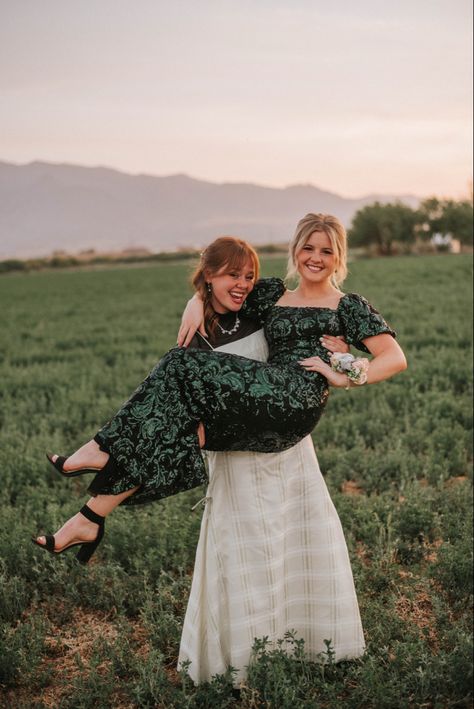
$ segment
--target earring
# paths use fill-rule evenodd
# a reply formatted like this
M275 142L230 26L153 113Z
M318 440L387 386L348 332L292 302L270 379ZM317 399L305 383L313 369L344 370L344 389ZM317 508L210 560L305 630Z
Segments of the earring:
M212 291L212 285L209 281L207 284L206 282L206 285L208 293L211 293Z

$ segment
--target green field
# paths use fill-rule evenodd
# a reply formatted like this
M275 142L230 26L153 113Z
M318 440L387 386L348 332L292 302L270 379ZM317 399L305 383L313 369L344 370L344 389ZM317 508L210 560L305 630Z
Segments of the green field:
M181 263L132 268L14 274L0 277L1 364L0 451L1 482L0 643L0 706L19 708L153 707L346 708L471 707L471 608L472 604L471 489L471 257L446 255L354 261L344 290L363 293L396 329L409 362L408 370L389 382L352 391L335 391L314 437L320 463L343 524L350 551L368 648L362 660L334 665L329 652L325 664L308 663L297 636L274 651L257 642L256 657L239 702L232 697L229 675L197 688L174 670L200 523L200 512L189 509L202 495L201 488L137 510L118 509L107 522L106 537L89 567L81 568L70 554L56 559L34 547L28 537L40 530L53 531L84 502L86 483L80 478L65 482L45 461L44 451L69 452L91 437L175 340L180 314L189 292L185 284L190 266ZM283 259L266 261L263 274L283 274ZM296 645L293 657L283 651Z

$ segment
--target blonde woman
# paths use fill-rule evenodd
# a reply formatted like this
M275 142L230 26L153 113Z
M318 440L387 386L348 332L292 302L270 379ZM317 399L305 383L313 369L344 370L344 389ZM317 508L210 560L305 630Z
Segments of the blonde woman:
M274 642L293 628L305 641L305 650L312 659L325 650L324 640L329 638L337 660L359 657L364 649L364 640L347 550L340 522L320 472L310 435L286 451L277 453L209 452L209 481L191 591L180 645L179 666L189 663L188 673L197 684L232 666L237 669L235 684L244 679L255 637L265 637ZM336 386L352 386L379 381L405 368L406 360L383 319L360 295L345 295L338 289L346 274L345 232L339 221L330 215L308 214L299 224L290 248L288 275L299 275L298 288L289 292L277 278L259 281L242 309L263 323L270 350L270 361L289 355L308 371L320 372ZM339 338L342 334L358 348L375 354L369 366L335 379L328 363L330 352L342 350ZM268 353L260 332L222 347L224 351L264 360ZM201 294L189 303L179 335L179 341L186 345L198 324L203 338ZM309 346L315 355L307 357Z

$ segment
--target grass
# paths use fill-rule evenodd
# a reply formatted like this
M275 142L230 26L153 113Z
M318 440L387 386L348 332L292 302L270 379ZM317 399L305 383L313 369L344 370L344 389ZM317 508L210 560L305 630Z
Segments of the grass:
M409 370L389 382L351 392L333 391L326 413L313 435L320 463L343 524L350 552L368 648L361 661L334 664L329 647L324 664L307 661L299 634L284 637L279 648L270 648L261 637L255 644L253 664L239 700L232 695L231 672L197 688L175 669L201 515L189 510L203 492L194 490L138 510L117 510L107 523L106 537L92 564L84 569L69 558L55 559L34 549L28 537L40 529L53 530L83 502L86 483L79 479L64 482L44 460L45 450L68 452L89 438L174 342L181 311L188 294L184 284L190 269L185 263L88 271L11 274L0 279L1 362L0 462L2 478L0 588L0 705L7 707L211 707L338 708L471 707L472 608L471 485L470 257L445 255L356 261L344 290L364 293L396 328L409 362ZM271 259L264 264L264 273L283 274L283 259Z

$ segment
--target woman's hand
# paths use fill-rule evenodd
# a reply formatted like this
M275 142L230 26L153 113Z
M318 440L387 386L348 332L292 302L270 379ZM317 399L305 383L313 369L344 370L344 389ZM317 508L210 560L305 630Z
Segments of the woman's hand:
M207 338L207 334L204 325L204 308L202 300L196 293L188 302L182 316L181 324L178 334L177 342L178 346L188 347L197 330L205 337Z
M333 353L335 352L348 353L350 349L343 336L339 336L323 335L320 339L321 344L330 352Z
M318 356L314 356L300 361L298 362L308 371L314 371L323 375L332 386L341 388L346 387L349 385L348 377L344 374L332 370L331 366L325 362Z
M326 363L319 357L314 356L301 361L299 363L309 371L316 371L322 374L333 387L344 387L348 386L348 379L346 375L336 372ZM337 352L344 353L348 353L350 349L343 336L339 336L323 335L320 339L321 344L331 353Z
M200 448L203 448L205 444L206 439L205 432L204 424L201 422L199 422L197 430L198 439Z
M367 338L363 341L373 357L368 366L366 384L372 384L386 380L395 374L404 370L407 366L406 359L402 350L394 338L390 334L383 333L378 335ZM332 370L329 364L325 363L320 357L310 357L299 362L309 371L315 371L321 373L333 387L344 387L351 386L351 382L346 375Z

